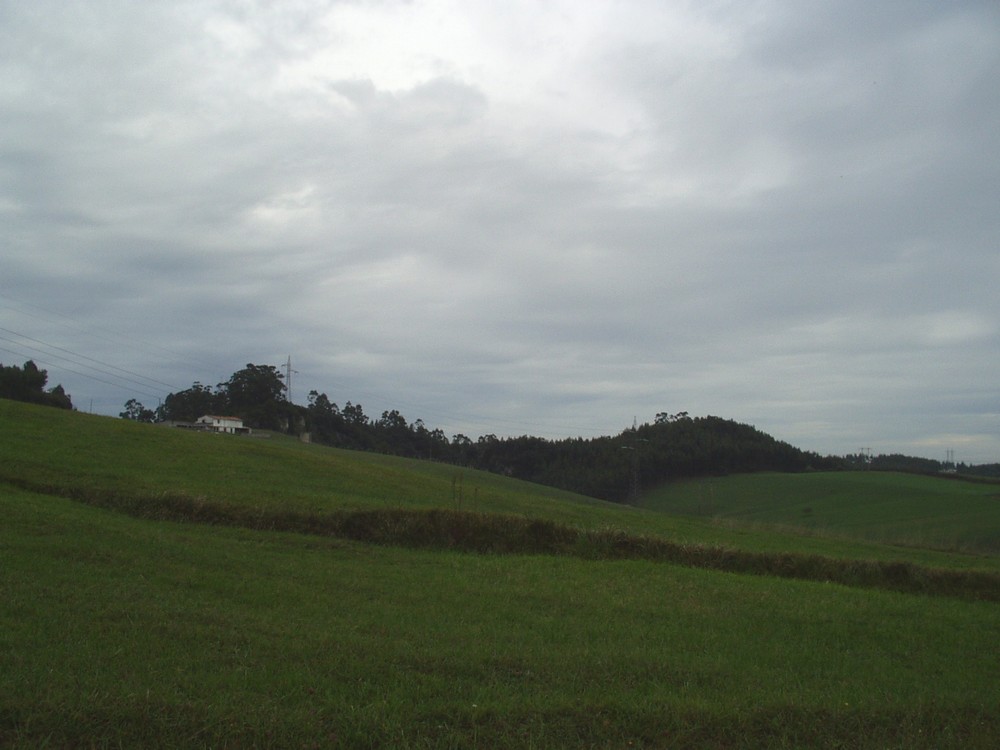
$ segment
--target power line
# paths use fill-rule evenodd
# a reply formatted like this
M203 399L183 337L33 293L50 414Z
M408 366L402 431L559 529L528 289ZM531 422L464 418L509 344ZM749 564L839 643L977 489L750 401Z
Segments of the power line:
M87 373L83 373L60 364L53 364L24 353L11 350L0 346L0 350L28 360L34 361L46 367L55 367L91 380L118 388L128 387L92 375ZM161 397L158 394L152 393L135 388L130 388L130 390L141 395L157 398Z
M91 324L85 328L77 324L74 318L17 299L0 290L0 298L16 304L17 307L6 304L0 304L2 307L36 319L46 319L91 337L119 346L124 342L130 347L148 354L167 355L170 362L185 361L198 367L196 368L212 370L214 366L192 357L186 353L179 353L145 340L140 340L122 333ZM101 335L101 331L109 335Z
M133 388L135 385L145 389L154 389L162 393L162 389L158 388L154 385L121 375L114 372L90 365L85 362L81 362L59 354L52 352L0 335L0 339L16 345L42 354L43 356L66 362L79 367L83 367L108 377L116 378L128 385L102 380L99 381L118 387L122 387ZM50 365L64 369L86 377L87 373L82 373L65 366L64 364L59 363ZM106 366L115 369L113 365ZM69 352L71 355L76 353Z
M172 362L185 362L209 371L215 370L217 366L157 345L149 341L139 340L121 333L97 326L82 327L71 317L17 299L0 290L0 306L37 320L47 320L63 328L75 330L87 336L119 346L125 345L150 354L167 355ZM446 409L428 408L410 401L360 388L355 392L357 397L381 402L391 408L403 408L420 418L466 424L463 429L514 432L538 429L535 422L471 413L455 414ZM23 338L95 363L126 375L105 371L82 362L66 359L76 365L92 369L102 374L150 389L162 386L173 391L183 390L178 387L24 335L0 328ZM606 429L589 426L549 424L548 432L561 431L567 433L601 435L606 434ZM115 387L123 386L57 364L48 366L62 367L69 372ZM348 388L342 383L328 381L321 388L334 388L347 395ZM137 393L156 398L161 396L133 388ZM291 401L290 376L286 383L288 396ZM45 352L45 356L67 359L51 352ZM286 371L287 375L300 374L297 370ZM124 375L136 377L149 382L140 382ZM29 346L20 342L12 342L20 346ZM284 366L290 366L290 355Z
M0 326L0 330L19 337L71 355L90 362L140 378L153 384L164 386L175 390L176 386L116 366L111 364L73 351L26 335ZM148 383L143 383L116 374L111 372L103 373L115 377L147 387L151 387ZM101 372L98 368L95 368L82 362L73 362L75 364L97 370ZM11 341L9 338L0 336L3 340ZM23 346L29 346L24 344L19 344ZM15 340L11 343L18 343Z

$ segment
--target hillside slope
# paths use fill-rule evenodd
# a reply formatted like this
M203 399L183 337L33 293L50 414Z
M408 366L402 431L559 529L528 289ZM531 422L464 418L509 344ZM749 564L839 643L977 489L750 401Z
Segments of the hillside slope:
M644 496L643 507L677 515L799 529L808 532L924 547L1000 555L1000 485L982 480L968 481L944 475L935 476L868 471L797 474L766 473L674 482Z
M631 534L650 535L683 544L707 545L765 553L797 553L847 559L901 561L924 566L1000 571L1000 558L941 554L934 551L775 531L764 533L605 502L493 474L436 463L306 444L283 436L248 438L197 433L0 400L0 482L55 494L147 499L166 496L245 508L261 516L277 512L319 513L395 509L442 509L478 513L496 513L541 519L585 530L615 529Z
M661 541L686 533L735 542L717 555L724 564L746 552L802 543L844 553L867 551L902 561L893 548L714 526L606 504L488 475L464 474L461 512L453 467L328 450L279 439L250 440L190 434L0 401L0 747L423 747L637 747L992 748L1000 727L997 603L925 592L921 595L767 575L736 575L643 559L586 558L572 554L470 554L451 548L412 549L268 527L276 519L298 517L328 519L385 513L391 525L403 517L514 520L528 530L613 529L610 539L653 544L622 530L658 530ZM141 507L237 514L237 526L165 522L111 511ZM884 570L905 575L911 569L894 561ZM794 564L797 558L768 554L764 558Z

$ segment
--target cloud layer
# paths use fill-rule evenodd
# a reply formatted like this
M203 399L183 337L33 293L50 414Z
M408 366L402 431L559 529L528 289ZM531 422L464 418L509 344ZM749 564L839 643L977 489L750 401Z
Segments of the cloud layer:
M952 4L899 2L617 3L298 2L0 3L0 311L0 362L34 357L86 408L115 415L131 396L148 403L194 381L217 383L248 362L279 364L292 355L296 401L313 388L377 414L392 407L452 434L610 434L664 410L732 417L819 452L901 452L979 462L1000 460L1000 305L997 301L1000 174L999 10L993 2Z

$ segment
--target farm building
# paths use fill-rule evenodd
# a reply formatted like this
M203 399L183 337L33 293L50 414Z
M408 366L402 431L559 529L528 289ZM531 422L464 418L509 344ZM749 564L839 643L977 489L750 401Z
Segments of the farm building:
M238 417L210 415L201 416L195 423L195 427L220 433L237 434L250 434L250 428L243 425L243 421Z

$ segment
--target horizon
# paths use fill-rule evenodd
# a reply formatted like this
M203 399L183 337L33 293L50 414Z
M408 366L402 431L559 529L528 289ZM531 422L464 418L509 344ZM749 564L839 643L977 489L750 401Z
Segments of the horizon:
M892 450L875 452L870 446L862 446L856 451L840 454L820 453L809 450L759 428L755 425L730 418L720 414L690 414L683 412L685 419L717 418L745 425L761 431L777 441L787 443L797 449L807 453L813 453L825 458L842 458L850 456L867 456L868 461L881 457L888 457L896 455L938 462L943 465L957 465L975 466L1000 464L1000 460L980 462L964 460L952 450L948 450L944 459L923 455L907 454ZM541 435L531 432L499 434L494 429L478 435L464 435L475 442L480 438L492 435L501 440L525 437L539 438L552 442L584 438L579 435ZM641 422L636 415L631 425L616 431L593 435L585 439L594 439L606 437L612 438L636 428L655 424L655 417ZM127 401L125 401L118 413L105 413L93 411L92 406L86 410L74 401L73 411L90 415L116 419L123 419L122 415ZM383 412L392 411L392 406L377 412L364 412L371 423L377 421ZM341 404L330 398L333 404L341 409L348 403L358 406L364 404L348 399ZM400 410L400 415L404 417L411 427L420 417L412 419ZM425 420L420 420L425 422L425 427L431 431L440 428L433 424L427 424ZM445 434L449 442L462 433ZM144 408L157 408L136 399ZM46 385L46 390L61 384L51 382ZM289 402L305 409L308 404ZM11 366L1 360L0 366ZM212 386L213 390L224 383ZM68 397L72 398L72 394L67 392ZM200 381L193 381L192 386ZM203 415L207 416L223 416L221 415ZM234 413L233 417L240 418ZM158 421L151 424L160 424Z

